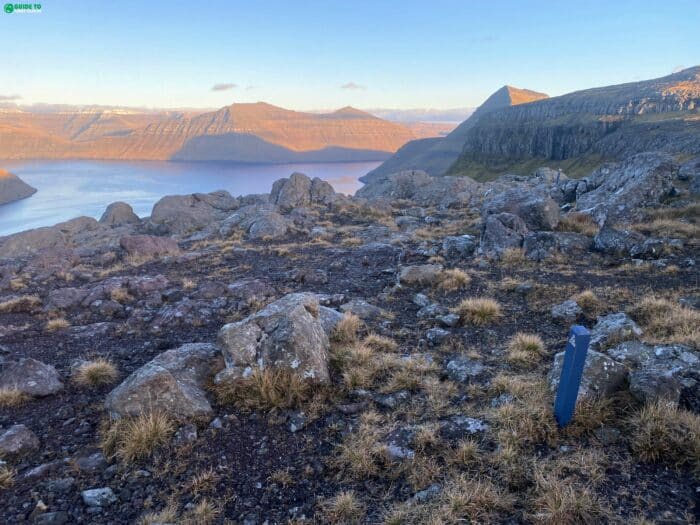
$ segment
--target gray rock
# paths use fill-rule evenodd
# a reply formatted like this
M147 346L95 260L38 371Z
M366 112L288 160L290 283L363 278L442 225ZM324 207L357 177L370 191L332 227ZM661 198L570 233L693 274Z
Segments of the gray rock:
M680 380L674 371L661 367L646 367L641 369L630 371L629 382L630 391L636 399L642 402L650 402L660 399L678 404L681 397L682 385Z
M188 423L179 427L175 434L173 438L173 445L177 447L181 447L192 443L196 441L198 437L198 432L197 428L194 424Z
M287 179L279 179L273 185L270 195L270 202L277 205L284 211L289 211L294 208L301 206L305 206L311 203L311 195L312 181L305 175L301 173L295 172Z
M128 235L120 238L120 245L128 255L150 257L154 257L179 254L180 250L177 241L168 237L160 237L148 235Z
M287 234L292 223L278 212L279 207L269 204L251 204L238 209L235 213L226 218L221 224L218 231L222 237L226 237L230 235L237 229L241 230L246 233L249 237L254 239L271 238L278 238Z
M134 416L156 410L160 411L180 420L197 417L209 417L213 412L206 395L205 386L212 376L224 367L219 350L215 345L200 343L190 343L161 354L134 372L121 384L109 393L105 401L106 408L112 417Z
M303 378L326 383L329 379L328 362L329 341L319 315L320 307L316 295L309 293L297 293L288 295L268 305L263 309L241 321L225 325L219 332L218 341L223 353L227 369L216 377L217 382L228 381L248 376L257 368L289 371Z
M578 395L578 399L610 395L622 388L628 376L627 368L620 363L601 353L594 350L589 350L586 359ZM565 351L555 354L553 365L548 376L551 390L555 393L558 388L564 359Z
M0 170L0 205L19 200L29 197L38 191L15 175L4 170Z
M498 257L507 249L522 247L524 237L528 232L527 227L521 218L515 215L508 213L502 213L494 215L488 215L483 221L480 242L480 251L485 255L492 257Z
M569 232L557 232L539 231L526 234L523 240L523 248L526 256L530 259L540 261L558 255L563 255L569 257L574 257L582 255L590 249L592 244L590 238L582 234Z
M458 326L460 318L458 314L448 313L449 314L439 315L435 318L442 326L453 328Z
M68 309L79 306L82 301L86 298L89 292L86 288L74 288L68 287L66 288L61 288L50 291L48 298L48 306L53 309Z
M98 488L85 490L80 493L84 504L90 507L103 507L108 506L114 503L118 500L117 496L113 493L112 489L108 487Z
M0 388L14 388L30 396L37 397L43 397L55 394L63 389L63 384L57 371L52 365L48 365L31 358L21 358L19 361L5 362L0 370Z
M602 316L598 316L596 324L591 331L590 349L601 351L612 343L616 343L628 339L634 339L642 336L642 329L626 314L621 312Z
M573 300L570 299L552 307L551 312L552 317L557 321L564 323L574 323L583 312L580 306Z
M461 236L449 236L444 238L442 244L442 254L446 259L455 260L470 258L474 253L477 247L477 241L472 235L463 235Z
M447 375L451 379L462 383L466 383L482 375L485 371L484 365L478 361L464 357L458 357L449 361L446 366Z
M399 273L399 283L412 286L426 286L433 285L437 283L443 270L443 266L438 264L425 264L423 265L413 265L400 268Z
M499 192L494 192L485 198L481 214L485 216L506 213L515 215L521 218L530 230L553 230L559 224L559 206L554 200L546 196L519 188L514 188Z
M200 193L181 196L165 196L154 205L149 222L158 233L183 235L201 230L217 221L221 221L240 205L238 199L234 198L226 191L222 190L205 194Z
M343 319L344 315L336 310L323 306L319 306L319 319L326 334L330 337L337 324Z
M436 346L442 343L446 339L450 336L450 331L440 328L432 328L427 330L425 334L425 338L430 346Z
M381 308L371 304L364 300L360 299L354 299L341 305L340 308L342 312L349 312L354 314L366 321L373 320L385 316L386 312Z
M39 447L39 440L35 434L29 428L22 424L12 425L8 430L0 431L0 458L17 459L30 453L36 451Z
M49 512L37 515L34 521L35 525L63 525L69 523L70 517L67 511L55 511L53 512Z
M624 257L629 255L631 250L637 245L643 243L645 239L643 235L629 230L618 230L606 225L605 224L595 236L593 245L595 250L607 255L618 257Z
M115 227L132 224L140 224L140 219L134 212L131 206L126 203L120 201L109 204L99 221L101 223L111 227Z

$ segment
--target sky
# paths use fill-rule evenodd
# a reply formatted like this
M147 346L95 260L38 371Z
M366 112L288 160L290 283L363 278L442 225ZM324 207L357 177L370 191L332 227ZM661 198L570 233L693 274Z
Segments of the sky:
M0 47L5 51L0 68L0 102L121 105L119 106L216 108L235 102L264 101L296 110L329 109L350 105L362 108L449 108L477 106L504 83L557 95L575 90L663 76L675 70L700 64L700 0L399 0L285 0L178 1L42 0L40 14L0 13Z

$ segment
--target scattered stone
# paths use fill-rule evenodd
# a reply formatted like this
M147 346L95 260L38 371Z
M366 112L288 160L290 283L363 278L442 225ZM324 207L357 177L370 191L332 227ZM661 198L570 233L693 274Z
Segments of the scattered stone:
M480 251L485 255L492 257L498 257L505 251L509 249L522 247L524 236L528 231L527 227L522 219L515 215L508 213L501 213L494 215L488 215L484 220L482 227L480 242Z
M84 504L90 507L104 507L115 503L118 499L110 487L105 487L103 488L97 488L85 490L80 493Z
M522 219L527 227L532 230L553 230L559 224L559 205L552 198L521 188L514 188L499 192L494 192L485 199L482 209L482 216L496 215L504 213L516 215Z
M570 299L552 307L551 312L553 319L562 323L569 324L574 323L583 312L582 308L578 305L576 301Z
M181 447L188 444L194 443L198 437L198 433L197 428L194 424L188 423L179 427L175 434L173 438L173 445L176 447Z
M438 264L426 264L422 265L405 266L399 269L399 283L412 286L429 286L437 283L444 267Z
M463 383L467 383L483 374L485 371L485 367L481 362L465 357L458 357L449 361L446 366L447 375L451 379Z
M450 336L450 331L440 328L432 328L425 332L425 337L428 342L429 346L438 346L446 339Z
M22 358L17 361L3 363L0 373L0 388L14 388L28 395L35 397L43 397L55 394L63 389L63 384L58 373L54 367L31 358Z
M0 432L0 458L17 459L30 453L33 452L39 448L39 440L35 434L23 424L12 425L9 429Z
M449 236L444 238L442 244L442 254L446 259L453 260L457 260L470 258L474 253L478 245L476 239L470 235L463 235L461 236Z
M367 321L386 316L386 312L384 310L361 299L354 299L346 303L345 303L340 306L341 311L353 313L363 320Z
M609 345L628 339L633 339L642 336L642 329L626 314L621 312L602 316L598 316L596 324L591 331L590 348L593 350L600 350Z

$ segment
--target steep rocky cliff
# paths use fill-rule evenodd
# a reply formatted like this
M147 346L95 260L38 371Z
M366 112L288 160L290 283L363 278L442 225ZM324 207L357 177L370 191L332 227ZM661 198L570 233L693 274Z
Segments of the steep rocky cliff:
M397 151L395 155L361 179L365 182L393 173L405 170L422 170L433 175L441 175L445 173L460 155L468 132L482 116L492 111L502 108L547 98L547 95L529 90L515 88L511 86L504 86L491 95L471 116L444 138L431 138L413 141L406 144Z
M23 181L15 175L4 170L0 170L0 205L26 198L34 194L37 190Z
M503 171L527 172L534 163L564 167L571 174L585 173L603 161L618 159L648 150L658 150L676 154L690 155L700 153L700 67L694 67L659 79L591 89L519 106L506 107L487 113L465 132L462 153L447 173L469 175L479 179L487 179Z

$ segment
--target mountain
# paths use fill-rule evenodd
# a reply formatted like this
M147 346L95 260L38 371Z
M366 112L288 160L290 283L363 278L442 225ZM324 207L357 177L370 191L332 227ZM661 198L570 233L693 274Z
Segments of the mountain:
M26 198L34 194L37 190L23 181L15 175L4 170L0 170L0 205Z
M663 151L683 157L700 154L700 65L657 79L589 89L526 104L500 108L483 116L463 134L461 155L449 170L449 174L469 175L479 180L485 180L507 171L526 175L539 166L559 167L572 176L585 175L605 161L616 160L644 151Z
M404 125L385 121L350 106L330 113L318 114L293 111L260 102L251 104L234 104L209 112L179 111L162 112L116 110L96 108L39 112L16 108L0 108L0 158L9 159L34 158L76 158L166 160L228 160L246 162L277 162L355 160L383 160L406 142L425 135ZM428 127L422 133L433 133Z
M441 139L429 138L417 140L406 144L401 148L390 158L377 168L360 179L365 182L395 172L414 169L425 171L433 175L443 175L457 159L461 153L467 131L484 115L499 108L530 102L548 97L546 94L505 85L494 93L462 123L445 137Z

